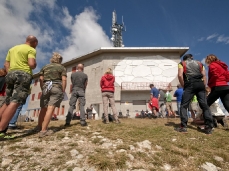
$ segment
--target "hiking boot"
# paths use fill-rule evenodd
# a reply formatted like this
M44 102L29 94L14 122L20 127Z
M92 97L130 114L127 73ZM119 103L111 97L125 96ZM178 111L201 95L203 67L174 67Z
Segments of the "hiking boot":
M54 133L52 130L48 130L44 131L41 131L37 134L39 134L39 138L46 137L44 136L49 136Z
M115 122L114 120L114 123L119 124L121 123L120 120L116 120Z
M71 126L70 123L65 123L65 125L63 126L67 127Z
M187 133L187 128L183 127L180 127L173 129L178 132L185 133Z
M109 120L108 122L105 118L102 122L105 124L109 124Z
M85 120L81 120L80 122L81 126L87 126L87 122Z
M202 131L204 133L208 135L211 135L213 130L213 129L209 127L205 127Z

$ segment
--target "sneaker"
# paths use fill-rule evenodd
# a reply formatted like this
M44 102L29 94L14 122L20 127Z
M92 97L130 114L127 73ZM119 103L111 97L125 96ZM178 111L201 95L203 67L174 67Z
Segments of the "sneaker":
M16 126L8 126L8 129L15 130L16 129L20 129Z
M44 136L49 136L54 133L52 130L48 130L44 131L41 131L37 134L39 134L39 138L46 137Z
M87 126L87 122L85 120L81 120L80 122L81 126Z
M41 127L37 126L33 129L31 130L36 133L37 133L41 131Z
M187 133L187 128L183 127L177 127L179 128L175 128L175 131L183 133Z
M10 135L5 133L0 133L0 139L12 139L16 137L14 135Z
M211 135L213 130L213 129L209 127L205 127L202 131L206 134L209 135Z
M67 127L71 126L70 123L65 123L65 125L63 126Z

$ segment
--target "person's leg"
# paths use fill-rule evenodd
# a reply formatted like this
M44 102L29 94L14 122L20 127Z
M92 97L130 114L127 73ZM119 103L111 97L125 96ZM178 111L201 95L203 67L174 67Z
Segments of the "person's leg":
M51 119L53 112L55 108L55 106L48 106L44 119L44 120L42 124L42 130L40 131L45 132L46 132L48 127L48 125Z
M19 115L22 109L23 105L20 105L17 109L12 119L11 119L9 123L9 127L16 127L16 123Z
M86 120L85 115L85 97L84 96L82 97L77 98L79 99L80 111L80 120L84 120L85 121Z
M177 108L178 114L180 117L180 108L181 102L177 102Z
M16 110L20 104L12 102L11 102L4 111L1 118L0 125L0 132L4 130L5 130L8 125L9 122L13 116L16 111Z
M66 116L66 122L65 120L67 126L68 125L69 125L71 121L73 116L73 112L76 107L77 98L76 93L75 89L74 91L73 89L69 103L69 107L70 105L68 112Z
M229 111L229 91L228 90L226 91L222 91L221 96L220 94L220 98L222 102L224 107L227 111L228 113Z
M194 95L193 90L192 85L188 85L190 86L186 87L184 93L183 91L182 99L180 107L180 115L181 123L181 127L185 127L185 128L187 127L188 117L187 110L189 106L190 102L192 99Z
M117 111L115 106L114 93L109 92L108 95L109 101L111 105L112 110L115 121L116 121L120 120L118 118Z
M42 128L42 124L43 122L47 111L47 107L42 107L39 114L38 119L38 124L36 129L39 130L43 129Z
M104 114L105 122L108 123L109 123L108 114L108 99L107 92L102 92L102 96L103 106Z
M210 93L207 97L207 102L208 106L210 106L220 97L220 93L219 92L214 90L213 88Z
M199 103L200 108L203 110L203 116L206 127L207 128L212 129L213 127L213 120L208 104L207 105L206 93L204 84L201 81L200 83L196 83L196 85L195 86L197 90L200 90L196 93L197 99Z
M0 120L1 122L2 115L5 110L6 109L8 105L4 104L3 105L0 109Z

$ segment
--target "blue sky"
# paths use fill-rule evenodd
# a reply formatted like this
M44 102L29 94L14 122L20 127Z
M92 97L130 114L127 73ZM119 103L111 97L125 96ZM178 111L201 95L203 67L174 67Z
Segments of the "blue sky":
M117 21L121 24L123 15L126 28L126 32L123 32L123 39L125 47L190 47L188 53L192 53L196 59L201 60L209 54L212 53L216 55L222 60L229 64L228 51L229 53L229 0L223 0L219 1L211 0L194 0L190 1L186 0L120 0L109 1L93 0L36 0L32 1L28 0L22 0L18 1L12 0L0 0L0 34L1 38L0 45L0 60L4 63L5 57L9 48L17 44L24 43L26 36L30 34L37 36L39 43L37 50L37 58L38 66L35 72L39 71L42 66L46 64L54 51L61 53L66 61L92 51L101 47L112 46L110 39L111 35L110 31L112 18L112 11L116 9L117 17Z

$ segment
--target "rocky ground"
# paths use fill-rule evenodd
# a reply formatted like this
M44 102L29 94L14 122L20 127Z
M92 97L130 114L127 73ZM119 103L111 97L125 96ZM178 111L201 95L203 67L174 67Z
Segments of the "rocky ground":
M163 147L158 144L154 144L146 138L141 141L126 144L122 139L115 136L109 139L100 129L96 130L90 126L84 127L83 128L78 125L66 128L62 127L55 127L51 129L55 131L53 135L42 138L39 138L38 135L31 132L31 125L25 125L23 130L10 131L18 137L11 140L5 140L1 141L0 156L1 154L0 162L2 171L24 171L31 170L44 171L48 170L57 171L83 171L112 170L139 171L158 170L171 171L182 170L181 164L177 166L173 166L168 163L147 162L158 153L162 153L164 151ZM224 170L207 161L195 168L196 170L211 171ZM223 158L219 156L214 156L214 159L218 162L225 162ZM186 168L188 168L188 162L182 164L187 165ZM176 141L175 138L170 141Z

